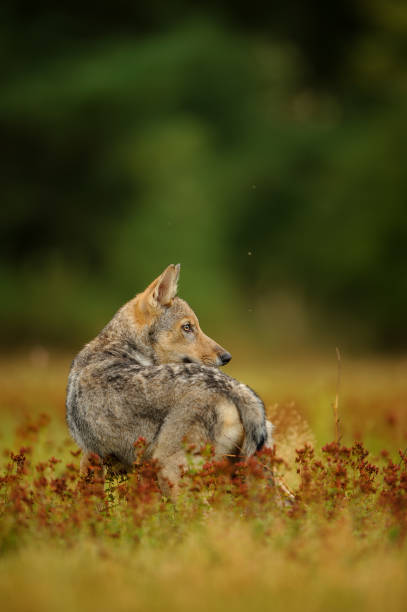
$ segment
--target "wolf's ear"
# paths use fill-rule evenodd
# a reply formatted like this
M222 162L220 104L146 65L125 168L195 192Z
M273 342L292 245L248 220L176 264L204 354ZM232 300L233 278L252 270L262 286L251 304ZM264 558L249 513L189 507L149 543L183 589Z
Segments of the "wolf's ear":
M171 264L164 271L150 286L147 290L149 293L149 301L154 306L167 306L176 295L180 269L180 264L175 265Z

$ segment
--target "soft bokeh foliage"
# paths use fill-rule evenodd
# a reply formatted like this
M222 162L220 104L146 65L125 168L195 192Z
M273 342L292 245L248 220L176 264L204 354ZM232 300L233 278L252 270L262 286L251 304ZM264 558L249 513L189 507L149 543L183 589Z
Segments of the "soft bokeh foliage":
M407 235L405 151L407 94L405 77L407 10L403 1L342 3L325 9L318 3L293 0L280 9L260 3L193 3L178 2L170 8L164 3L100 5L97 15L85 5L72 3L68 9L45 1L34 8L27 2L4 2L2 6L3 63L0 126L4 151L0 240L2 300L3 343L78 343L95 334L117 308L173 261L183 263L182 293L214 328L246 329L281 347L332 336L353 347L390 349L406 347L405 304L407 296Z
M251 364L239 375L262 393L268 414L276 425L275 450L264 450L246 464L239 464L233 476L225 461L213 463L208 446L203 449L203 467L196 470L196 457L192 457L176 507L162 499L151 466L138 462L145 442L137 441L135 471L129 475L107 476L103 486L98 461L84 478L79 475L80 451L69 436L64 419L64 392L69 356L50 355L36 348L29 356L0 359L0 597L5 611L39 611L138 610L218 610L245 611L253 607L281 611L389 611L404 610L406 598L407 527L406 412L405 360L353 361L345 364L340 396L341 443L331 442L334 429L330 403L335 393L335 366L326 362L282 360ZM286 503L274 486L273 471L297 494L294 504ZM301 442L308 437L293 410L307 416L315 438L314 448Z

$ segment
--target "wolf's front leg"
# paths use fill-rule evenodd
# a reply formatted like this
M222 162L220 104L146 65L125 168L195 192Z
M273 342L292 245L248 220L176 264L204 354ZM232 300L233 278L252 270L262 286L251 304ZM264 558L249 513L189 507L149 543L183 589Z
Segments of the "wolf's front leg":
M159 452L154 454L154 458L158 460L160 467L157 475L160 488L163 495L173 502L175 502L179 493L179 482L183 471L187 466L186 458L183 450L175 453L169 457L161 457Z
M80 473L81 475L86 476L91 465L91 461L92 453L83 452L81 457L80 464Z

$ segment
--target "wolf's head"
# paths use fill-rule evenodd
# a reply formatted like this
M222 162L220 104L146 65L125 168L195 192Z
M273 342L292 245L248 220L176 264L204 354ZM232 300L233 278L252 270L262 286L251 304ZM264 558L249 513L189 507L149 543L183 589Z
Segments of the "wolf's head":
M213 366L221 366L227 364L231 359L231 355L222 347L202 332L196 315L187 303L176 296L180 269L180 264L175 265L171 264L146 289L130 302L135 323L138 331L142 333L143 337L148 339L149 348L153 350L156 363L195 363Z

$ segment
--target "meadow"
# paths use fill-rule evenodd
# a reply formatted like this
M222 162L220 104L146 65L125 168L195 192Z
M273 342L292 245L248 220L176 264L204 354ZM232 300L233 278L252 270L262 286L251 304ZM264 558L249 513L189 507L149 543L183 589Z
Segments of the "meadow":
M3 356L0 361L0 407L2 424L0 442L0 593L2 610L37 612L83 610L242 610L258 608L278 610L404 610L407 593L407 408L406 358L352 358L342 355L339 383L336 354L284 358L248 355L243 362L237 355L226 371L252 386L264 398L270 418L277 424L275 449L262 452L232 473L226 462L213 462L210 448L202 449L202 467L185 473L182 493L176 507L162 499L156 484L153 465L137 464L131 477L109 475L103 484L97 466L84 478L79 476L79 450L70 438L64 420L65 385L72 355L52 353L40 348L10 358ZM296 496L291 504L276 485L275 475L282 479ZM337 395L340 423L337 437L333 409ZM137 442L136 458L143 445Z

